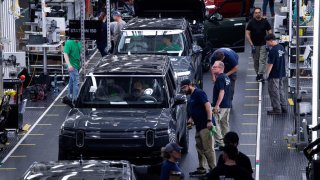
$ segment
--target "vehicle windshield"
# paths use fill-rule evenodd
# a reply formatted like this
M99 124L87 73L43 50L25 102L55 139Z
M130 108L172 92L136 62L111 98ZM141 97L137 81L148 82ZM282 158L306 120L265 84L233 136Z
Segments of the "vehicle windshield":
M78 98L79 106L84 107L89 107L93 108L98 107L120 107L118 106L127 107L165 107L167 99L163 82L163 79L160 77L111 77L108 76L104 77L91 77L89 76L83 86L80 93Z
M123 30L117 49L117 53L134 54L161 54L177 56L181 56L185 49L184 44L184 38L182 30L144 30L140 31L128 30Z

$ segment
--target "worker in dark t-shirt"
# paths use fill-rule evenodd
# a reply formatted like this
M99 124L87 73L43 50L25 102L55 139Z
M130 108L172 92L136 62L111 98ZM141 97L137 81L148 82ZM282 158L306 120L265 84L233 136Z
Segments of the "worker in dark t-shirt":
M217 180L224 179L231 178L235 180L253 180L253 179L250 173L245 169L241 166L236 163L236 159L238 155L238 150L235 146L231 145L224 145L226 146L222 147L223 152L222 156L223 156L224 163L219 165L209 173L208 178L208 180Z
M210 58L211 62L211 66L213 65L215 61L222 61L224 64L224 72L229 78L231 83L230 84L230 93L231 102L232 102L234 94L235 84L237 77L238 66L239 62L238 63L239 58L238 54L236 52L229 48L220 48L215 51L214 52ZM213 81L215 81L214 78Z
M237 165L243 168L249 172L251 175L253 172L251 164L249 157L242 153L243 152L238 151L237 157L236 157L235 161ZM239 145L239 138L236 132L230 131L224 136L223 140L225 145L232 145L236 147ZM222 165L225 163L223 159L223 155L221 154L218 159L218 161L217 166Z
M268 90L271 102L272 108L274 108L270 111L267 111L268 114L272 115L276 114L287 113L287 102L285 97L284 84L284 78L286 77L285 58L285 51L284 47L277 42L274 34L270 34L265 37L267 38L266 39L267 45L271 47L271 49L269 52L267 65L268 85Z
M216 126L215 141L216 139L217 144L216 148L220 148L218 147L224 145L222 140L224 135L229 131L229 118L231 103L230 84L230 80L228 76L224 73L224 63L221 61L216 61L212 67L212 73L213 79L215 79L213 91L213 99L212 103L213 109L213 114L215 118Z
M246 37L249 42L251 46L251 51L254 62L254 68L257 74L256 79L258 81L263 82L264 80L263 76L265 72L266 58L266 53L267 55L265 43L266 45L265 39L264 39L266 35L272 33L271 27L267 19L262 18L261 13L261 8L256 8L254 9L253 16L254 18L250 20L247 26L246 31Z
M180 85L181 89L186 95L190 95L190 100L188 101L190 114L191 117L188 121L188 123L194 122L196 127L195 142L196 140L196 149L198 154L199 166L196 171L188 173L191 176L202 176L206 175L205 160L206 160L208 165L211 171L216 165L216 159L215 152L213 148L214 142L213 138L211 135L210 130L213 128L211 104L208 100L206 93L202 90L195 87L195 85L188 79L184 79L186 80L181 81Z

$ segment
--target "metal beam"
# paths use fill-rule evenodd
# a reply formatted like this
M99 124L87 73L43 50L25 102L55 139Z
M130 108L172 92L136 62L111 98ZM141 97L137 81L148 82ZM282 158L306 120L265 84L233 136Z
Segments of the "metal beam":
M110 23L111 19L110 21L111 12L110 14L111 9L110 4L110 0L106 0L106 8L107 24L107 49L110 50L111 46L111 34Z
M320 80L319 76L319 72L320 66L319 68L320 52L320 45L319 47L320 39L320 4L319 0L315 0L314 3L314 31L313 53L312 66L313 87L312 92L312 124L313 126L317 125L320 121L317 117L320 117L319 105L320 101L319 80ZM313 131L312 136L312 141L316 140L318 136L317 131Z
M296 0L296 82L295 93L296 97L295 100L295 110L296 114L295 123L295 127L296 133L300 134L299 133L296 128L300 128L300 112L299 104L297 101L297 97L299 96L300 80L299 78L300 76L299 60L300 54L300 33L299 35L300 29L300 0ZM292 28L291 26L290 28Z
M85 54L86 50L85 31L85 24L84 26L85 20L85 15L86 17L85 8L86 8L85 5L86 4L85 1L87 0L81 0L80 5L80 13L81 35L81 54L82 74L81 78L80 78L83 83L84 79L84 78L86 74L86 69L85 65L86 61L85 58L86 58Z

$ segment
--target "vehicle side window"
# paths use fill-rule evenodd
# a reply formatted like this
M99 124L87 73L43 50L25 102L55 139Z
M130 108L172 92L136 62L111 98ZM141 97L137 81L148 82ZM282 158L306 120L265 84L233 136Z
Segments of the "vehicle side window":
M174 77L173 69L170 65L169 71L168 69L168 74L172 84L174 91L175 92L177 88Z
M188 48L191 48L192 47L193 42L192 40L192 36L189 25L186 30L186 38L187 36L188 45L191 46L191 47Z
M172 82L169 76L169 74L167 74L166 77L167 84L168 86L169 94L171 98L174 97L174 90Z

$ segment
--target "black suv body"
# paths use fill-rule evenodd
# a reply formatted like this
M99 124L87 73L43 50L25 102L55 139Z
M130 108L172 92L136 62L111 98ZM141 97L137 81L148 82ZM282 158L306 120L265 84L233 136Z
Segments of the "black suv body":
M173 65L178 81L188 78L194 81L199 87L203 87L202 62L202 51L201 47L195 44L193 40L190 24L186 19L180 18L179 19L165 18L161 19L157 18L134 18L127 23L122 30L122 32L115 49L115 54L147 54L168 55ZM165 42L168 38L171 42L171 46L167 46Z
M240 17L223 18L218 12L224 9L224 5L229 4L233 2L237 2L240 0L227 0L218 7L214 7L206 6L204 0L134 0L135 15L139 17L154 18L185 18L189 22L194 38L202 48L216 48L227 47L232 49L238 52L244 52L245 42L245 33L246 17ZM213 9L214 10L214 14L209 14L209 11Z
M83 158L108 158L113 159L156 158L160 157L160 152L161 148L170 142L177 142L182 146L184 153L188 151L189 138L186 126L187 119L186 102L186 96L178 94L173 71L171 63L167 56L157 55L119 55L99 62L88 75L82 87L74 108L72 108L63 123L59 137L59 159L75 159L80 157L81 154Z

